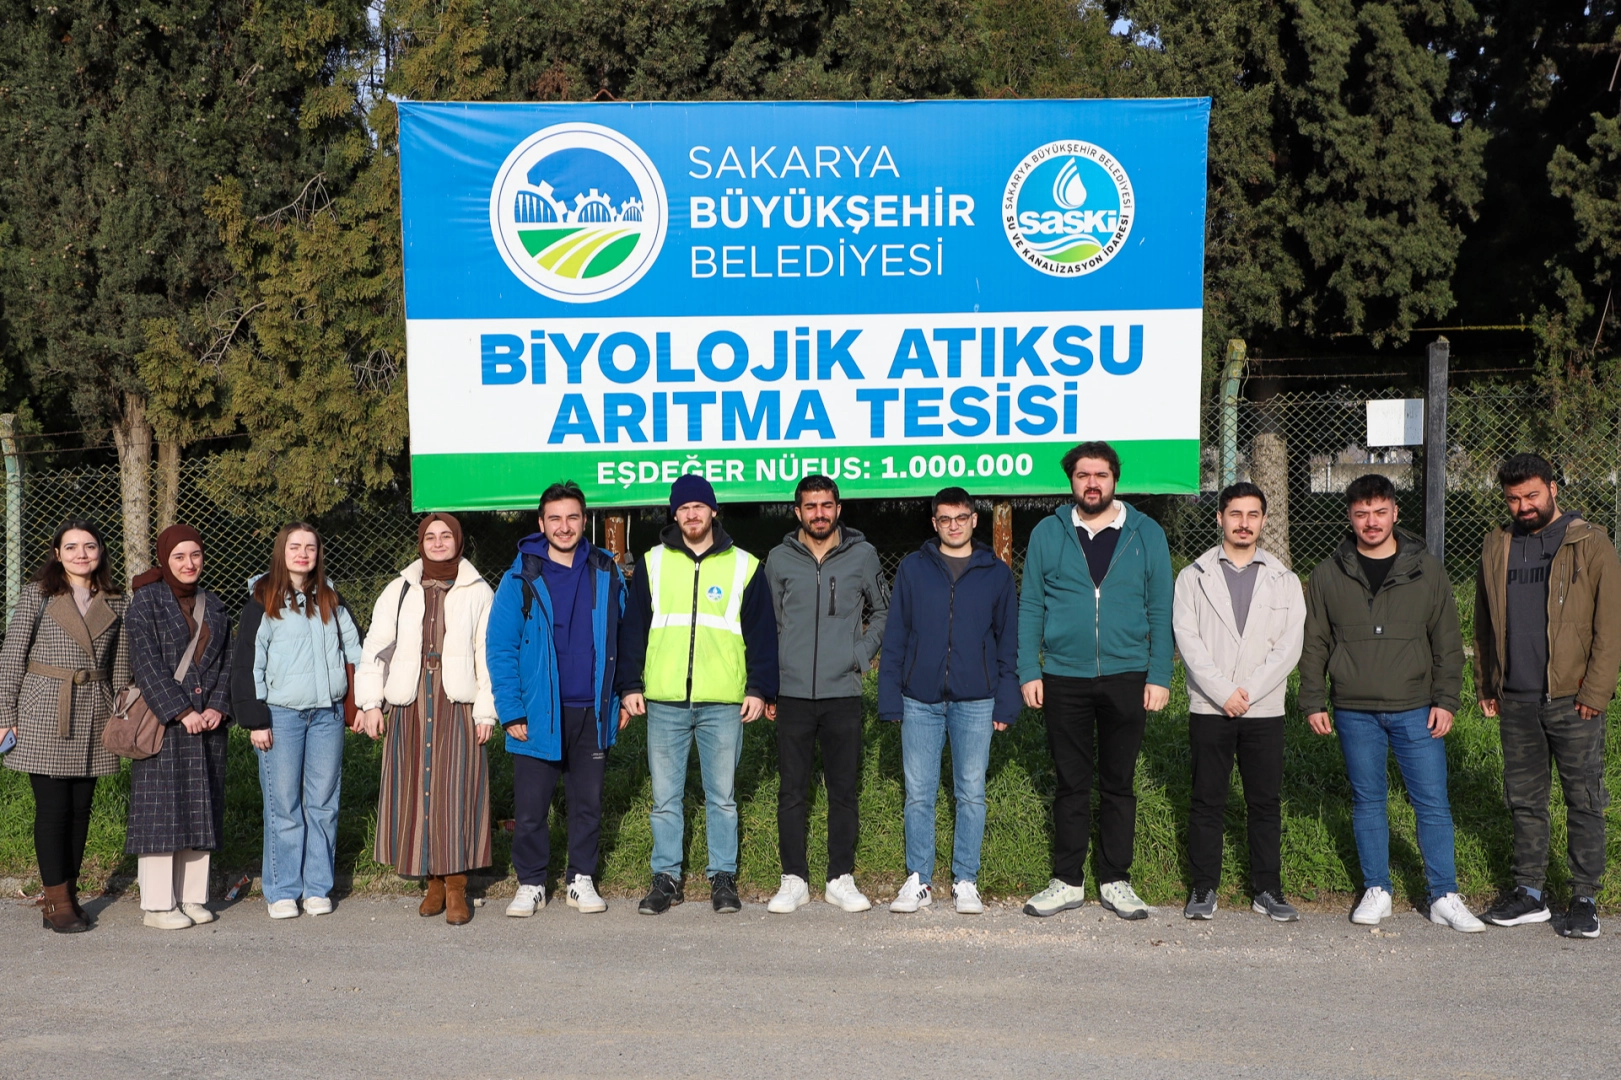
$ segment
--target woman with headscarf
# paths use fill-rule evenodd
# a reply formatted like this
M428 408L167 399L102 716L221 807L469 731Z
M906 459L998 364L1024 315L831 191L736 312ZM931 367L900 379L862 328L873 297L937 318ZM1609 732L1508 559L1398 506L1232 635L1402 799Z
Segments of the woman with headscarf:
M161 929L182 929L215 919L208 907L210 853L222 844L231 641L228 617L219 596L199 586L204 560L202 538L190 525L176 524L162 531L158 539L158 565L134 578L126 621L134 680L146 705L166 725L159 753L133 762L125 852L138 856L138 881L145 925Z
M434 513L419 523L419 558L411 563L379 595L354 679L365 732L374 739L385 737L374 857L404 876L425 878L426 892L418 913L427 918L444 912L447 922L458 926L472 919L466 895L466 871L491 864L488 759L484 748L497 720L493 694L485 662L485 634L493 592L470 561L461 557L463 532L450 514Z

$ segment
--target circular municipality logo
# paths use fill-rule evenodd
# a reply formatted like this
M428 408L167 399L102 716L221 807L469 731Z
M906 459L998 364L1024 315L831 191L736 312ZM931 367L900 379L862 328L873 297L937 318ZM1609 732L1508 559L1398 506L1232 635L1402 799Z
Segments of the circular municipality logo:
M1015 168L1006 185L1002 206L1003 227L1013 248L1025 262L1052 276L1082 276L1101 268L1121 250L1130 231L1135 208L1133 189L1126 171L1112 155L1094 144L1075 140L1054 141L1032 151Z
M652 162L639 146L617 131L595 124L567 123L541 129L514 148L498 170L490 199L490 223L496 246L510 270L537 292L563 302L590 303L617 295L632 286L655 262L666 236L668 215L665 188Z
M713 585L708 588L706 595L711 602L718 602L722 599L723 591L719 586Z

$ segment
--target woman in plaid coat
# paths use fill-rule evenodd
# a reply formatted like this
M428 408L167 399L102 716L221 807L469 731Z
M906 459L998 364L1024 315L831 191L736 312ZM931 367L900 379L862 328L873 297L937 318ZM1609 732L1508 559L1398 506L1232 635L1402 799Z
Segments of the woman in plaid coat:
M115 689L130 682L127 639L123 631L127 599L114 591L99 530L88 521L76 519L64 523L54 534L50 553L34 579L21 593L0 653L0 742L14 732L17 744L5 759L6 767L29 774L35 802L34 839L43 893L44 928L65 933L90 929L76 893L97 779L118 771L118 759L102 746L101 735L112 710Z
M204 564L202 538L191 526L176 523L158 537L158 565L132 580L126 631L134 677L146 705L167 724L159 754L134 762L125 852L138 856L138 878L145 925L161 929L180 929L215 919L207 907L210 853L220 846L223 834L226 749L225 713L229 708L230 625L223 604L215 594L198 586ZM174 677L190 647L192 651L181 680Z

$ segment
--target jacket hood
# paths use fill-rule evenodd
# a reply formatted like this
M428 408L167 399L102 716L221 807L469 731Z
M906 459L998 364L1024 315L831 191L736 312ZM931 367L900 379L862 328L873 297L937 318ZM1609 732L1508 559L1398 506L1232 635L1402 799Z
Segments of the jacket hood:
M660 531L660 541L664 546L680 552L689 558L693 558L692 554L685 544L684 537L679 525L673 521ZM733 546L733 541L717 519L713 524L713 535L714 541L711 547L695 560L722 553Z
M1395 561L1386 579L1387 583L1410 579L1418 575L1423 557L1427 554L1427 547L1423 538L1398 526L1394 529L1398 544ZM1369 583L1357 558L1357 547L1354 535L1348 532L1333 557L1341 570L1367 588Z
M526 563L533 563L533 571L527 576L538 577L539 571L538 560L543 559L550 549L542 533L533 533L520 540L516 554L509 568L509 573L525 576ZM601 570L608 563L613 563L612 553L583 540L576 550L584 554L590 565ZM462 583L458 577L458 585Z
M988 565L998 561L992 547L976 539L972 541L968 567L972 567ZM919 549L924 556L944 570L946 566L938 537L931 537L923 542Z
M839 528L840 532L840 540L828 554L828 558L866 541L864 534L860 531L841 524ZM800 529L796 528L787 533L782 542L784 546L813 558L808 548L799 538Z

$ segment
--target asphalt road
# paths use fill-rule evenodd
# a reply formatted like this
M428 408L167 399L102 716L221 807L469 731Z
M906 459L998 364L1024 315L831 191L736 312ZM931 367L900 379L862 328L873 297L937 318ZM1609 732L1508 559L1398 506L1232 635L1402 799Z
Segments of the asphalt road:
M608 913L583 917L557 901L530 920L505 919L495 898L462 929L416 916L414 901L349 898L330 916L271 922L257 899L240 902L208 925L174 933L143 928L134 900L92 901L96 930L71 937L43 932L35 909L19 901L0 902L0 1077L528 1077L541 1076L864 1077L1089 1075L1126 1078L1281 1077L1585 1077L1609 1074L1621 1052L1621 940L1564 941L1545 926L1462 935L1401 911L1375 933L1349 925L1342 912L1318 913L1287 927L1224 909L1212 923L1186 923L1177 909L1131 924L1092 906L1042 921L996 905L982 917L956 916L945 902L915 915L845 914L818 901L792 916L769 915L759 903L724 917L693 901L658 919L636 915L633 901L611 899Z

